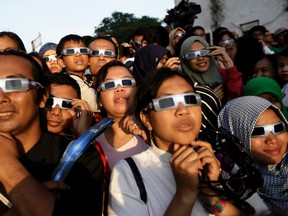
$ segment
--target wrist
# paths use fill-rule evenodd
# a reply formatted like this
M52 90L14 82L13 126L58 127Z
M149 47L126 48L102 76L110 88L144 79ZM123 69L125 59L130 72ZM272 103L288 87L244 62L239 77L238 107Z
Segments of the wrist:
M221 214L221 213L224 209L227 204L227 201L222 197L213 197L213 198L206 199L201 201L203 201L203 205L206 210L211 214L217 215L216 216Z

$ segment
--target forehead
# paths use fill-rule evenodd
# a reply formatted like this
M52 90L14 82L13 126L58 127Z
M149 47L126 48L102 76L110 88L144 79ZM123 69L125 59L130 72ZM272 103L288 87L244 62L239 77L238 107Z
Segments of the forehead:
M157 93L157 97L160 96L174 94L179 94L189 92L194 92L194 90L191 84L191 83L188 82L183 78L179 76L173 76L163 81L159 88Z
M21 77L30 79L34 80L32 73L32 64L28 60L24 58L19 56L9 55L0 55L0 69L1 73L0 74L0 78L15 77Z
M122 66L113 66L108 69L108 72L106 76L106 79L116 79L126 77L132 77L132 74L131 73L126 67Z
M63 45L64 50L66 48L73 48L82 47L86 47L84 43L85 42L79 41L70 40L70 41L65 42L64 47Z
M56 50L50 49L51 50L47 50L46 53L45 51L43 56L47 56L56 54Z
M191 45L190 50L190 51L194 51L206 48L205 45L198 41L196 41Z
M89 46L89 47L91 50L100 49L110 50L115 51L115 47L114 46L110 41L103 39L97 39L93 41Z
M16 41L11 38L7 36L3 36L1 37L0 38L0 51L2 51L9 48L10 49L17 49L18 47L17 43L16 42Z

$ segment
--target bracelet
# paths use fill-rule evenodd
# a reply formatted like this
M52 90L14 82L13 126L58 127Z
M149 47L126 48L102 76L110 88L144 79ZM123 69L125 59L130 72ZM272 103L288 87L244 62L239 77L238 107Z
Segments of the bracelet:
M227 203L227 201L222 199L218 199L218 201L212 206L210 206L206 205L206 207L207 211L211 214L218 215L223 211Z

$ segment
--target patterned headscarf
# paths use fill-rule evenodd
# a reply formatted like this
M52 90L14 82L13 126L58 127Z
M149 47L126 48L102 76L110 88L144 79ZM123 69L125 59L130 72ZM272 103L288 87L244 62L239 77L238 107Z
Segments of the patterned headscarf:
M192 79L193 83L197 82L200 85L208 85L212 84L216 82L221 83L223 83L222 78L218 71L218 70L214 57L210 57L211 62L209 67L207 71L203 72L199 72L193 71L193 70L190 64L190 60L187 60L183 57L187 54L191 52L190 49L192 45L195 41L199 41L201 43L208 49L209 45L207 41L201 37L197 36L191 36L184 41L181 47L180 58L181 56L181 66L183 71Z
M266 109L270 108L274 110L281 120L287 124L286 118L284 116L281 111L267 100L256 96L244 96L232 100L227 103L218 115L218 126L223 127L238 138L243 143L244 147L250 154L252 157L251 146L251 135L259 117ZM260 189L259 194L271 210L278 213L280 215L288 215L288 155L286 151L280 164L271 165L256 163L251 164L261 172L264 182L263 186Z

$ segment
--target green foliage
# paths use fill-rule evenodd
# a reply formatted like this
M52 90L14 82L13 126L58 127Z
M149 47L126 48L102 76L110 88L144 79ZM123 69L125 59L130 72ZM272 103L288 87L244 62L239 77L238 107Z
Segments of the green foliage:
M98 27L95 27L95 32L94 30L95 35L108 35L108 34L113 36L117 39L118 43L126 42L130 42L126 40L129 40L130 35L134 30L140 26L145 26L152 25L161 24L161 20L160 22L159 19L146 16L142 16L141 18L136 18L133 14L118 12L116 11L112 13L112 17L108 17L104 18Z

